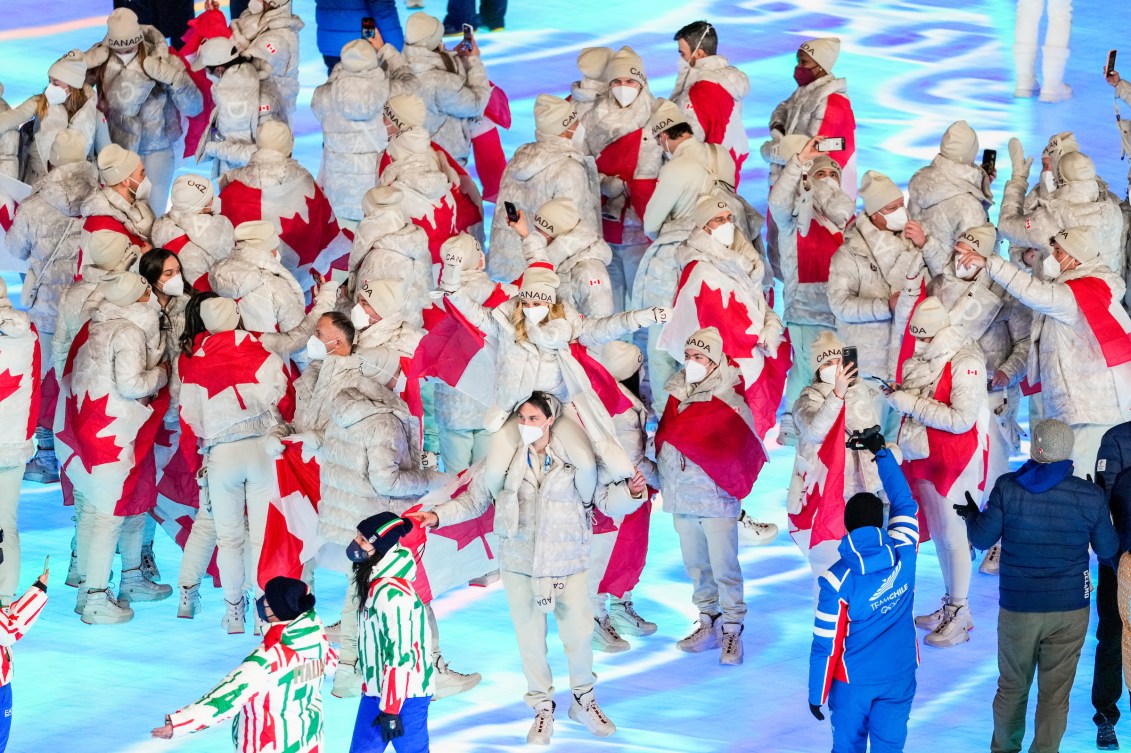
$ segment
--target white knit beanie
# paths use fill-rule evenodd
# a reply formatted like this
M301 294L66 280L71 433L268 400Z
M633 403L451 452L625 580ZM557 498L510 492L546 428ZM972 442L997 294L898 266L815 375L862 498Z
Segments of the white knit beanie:
M415 94L403 93L389 97L384 106L384 115L397 127L398 131L405 131L412 128L419 128L423 126L426 118L426 107L421 97Z
M813 344L811 352L814 370L818 369L828 360L832 358L842 358L844 344L833 331L823 330Z
M269 252L279 248L281 242L278 234L273 224L259 219L258 221L248 221L241 223L234 228L234 237L237 248L255 249L264 250Z
M605 77L607 82L620 78L637 80L643 88L647 88L647 78L641 57L630 47L624 46L611 57L605 71Z
M137 15L134 11L124 7L118 7L110 14L107 20L107 31L103 42L112 50L128 49L141 43L143 36Z
M362 209L365 216L369 216L378 212L394 207L400 207L405 194L399 189L391 186L378 186L367 191L362 200Z
M171 188L171 210L178 212L188 212L200 210L207 206L215 197L215 191L212 183L208 178L187 173L176 178Z
M909 331L914 337L921 339L934 336L940 331L951 325L948 314L940 299L934 296L928 296L914 310L909 323Z
M92 232L83 247L84 256L95 266L101 269L109 271L119 268L127 257L131 244L127 235L111 230L97 230Z
M86 82L87 67L83 51L78 49L72 49L50 66L48 73L48 77L61 81L73 89L82 89Z
M534 226L548 235L551 239L567 233L576 228L580 222L580 215L575 204L570 198L560 197L546 202L534 213Z
M1095 181L1096 177L1095 165L1091 158L1079 151L1063 154L1057 164L1057 172L1062 181L1069 182Z
M373 309L381 319L387 319L395 317L401 311L404 304L404 293L401 281L393 279L377 279L375 280L365 280L360 287L359 294Z
M835 37L825 37L812 39L802 43L798 49L806 53L827 73L831 73L839 55L841 44L840 39Z
M1090 226L1078 226L1062 230L1053 237L1055 243L1068 255L1080 262L1085 262L1099 257L1099 251L1094 229Z
M147 281L139 274L127 271L123 271L108 275L97 286L99 291L106 300L120 307L125 307L137 302L149 287Z
M229 37L213 37L204 42L197 51L191 67L194 72L199 71L207 67L213 67L225 65L239 56L239 50Z
M959 120L950 125L945 131L940 143L940 155L949 160L961 164L972 164L976 158L979 146L977 135L965 120Z
M715 327L708 327L697 330L686 340L685 348L701 353L717 364L722 363L723 353L723 342L719 330Z
M993 224L987 224L968 229L962 232L956 240L956 244L962 243L985 258L996 254L997 242L997 229Z
M661 132L677 124L689 122L680 107L670 100L659 97L655 102L647 128L651 138L656 139Z
M102 183L107 186L114 186L128 179L141 163L139 155L116 144L112 143L102 149L97 158L98 167Z
M355 39L344 45L341 51L341 63L344 69L353 72L361 72L378 68L379 62L377 52L367 40L361 39Z
M209 332L214 333L234 330L238 327L240 316L236 301L223 297L208 298L200 304L200 316L203 324Z
M864 174L861 183L859 193L863 200L865 212L870 215L875 213L894 201L904 198L902 192L891 179L881 173L870 170Z
M444 241L440 248L440 258L444 258L448 252L459 252L464 259L460 270L477 270L483 255L482 246L474 237L464 232L462 232Z
M66 128L57 132L50 151L49 162L54 167L86 161L89 148L87 137L80 131L70 128Z
M294 144L293 133L288 125L282 121L270 120L259 125L256 134L256 144L258 148L269 149L287 156L292 155Z
M577 114L571 102L550 94L539 94L534 105L534 114L536 129L540 132L553 136L560 135L572 126L577 120Z
M577 58L577 67L584 77L596 80L605 80L605 70L614 52L611 48L603 47L591 47L582 49Z
M422 11L408 15L405 25L405 43L411 45L418 46L428 50L433 50L437 49L442 39L444 28L442 23L436 18Z
M711 220L729 211L733 212L726 198L719 194L711 193L700 197L693 210L692 217L696 227L704 227Z
M560 279L556 273L544 267L528 267L523 274L519 294L519 298L548 306L553 304L557 299L557 290L560 284Z

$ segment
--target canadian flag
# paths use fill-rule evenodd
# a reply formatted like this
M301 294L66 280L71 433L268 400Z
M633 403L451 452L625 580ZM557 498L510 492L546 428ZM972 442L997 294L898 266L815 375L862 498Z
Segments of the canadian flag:
M444 297L440 314L433 313L425 317L428 330L420 342L406 371L406 377L409 381L430 377L438 379L483 405L485 409L494 404L494 385L496 377L497 345L465 317L454 304Z
M309 174L303 172L300 176L286 182L257 189L240 181L232 181L220 191L221 212L235 225L248 221L259 220L272 222L281 239L280 260L306 291L314 285L312 270L328 279L332 269L348 270L349 254L353 239L351 231L340 227L328 200L321 189Z
M805 504L799 513L789 515L792 532L809 531L808 548L814 548L825 541L839 541L846 533L843 520L845 504L844 496L846 451L845 442L845 427L846 411L843 405L837 418L818 450L815 463L804 471Z
M279 497L271 500L268 509L262 549L257 570L258 583L261 590L272 577L281 576L301 579L304 565L316 556L319 546L317 533L318 509L320 502L320 468L315 458L305 456L301 445L284 440L285 452L275 461L279 485Z
M686 267L681 276L669 322L665 325L658 342L659 347L682 363L687 338L700 328L716 326L723 340L723 352L741 370L745 398L753 416L753 426L759 438L763 438L776 421L776 412L782 398L787 373L792 363L789 338L785 336L772 356L768 356L759 348L760 336L767 317L773 314L762 294L735 284L734 280L709 263L696 261Z
M22 336L0 336L0 419L0 429L3 433L3 443L18 444L30 441L34 433L40 411L41 385L40 375L41 363L41 350L36 327L32 325L30 331Z
M472 129L472 146L477 174L483 187L483 200L494 202L497 198L502 175L507 162L500 138L499 129L509 130L512 121L509 100L503 90L492 82L490 95L484 115Z
M1106 364L1111 370L1116 386L1122 421L1131 418L1131 319L1119 300L1115 299L1109 285L1099 278L1086 277L1066 282L1073 294L1093 334L1100 345Z

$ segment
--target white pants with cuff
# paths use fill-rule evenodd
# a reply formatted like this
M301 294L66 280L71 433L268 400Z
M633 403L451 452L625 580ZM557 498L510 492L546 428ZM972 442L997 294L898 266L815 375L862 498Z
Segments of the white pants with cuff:
M724 623L742 624L747 613L741 567L738 558L737 517L711 518L674 513L673 518L686 570L692 581L693 590L692 599L699 612L712 615L722 614Z

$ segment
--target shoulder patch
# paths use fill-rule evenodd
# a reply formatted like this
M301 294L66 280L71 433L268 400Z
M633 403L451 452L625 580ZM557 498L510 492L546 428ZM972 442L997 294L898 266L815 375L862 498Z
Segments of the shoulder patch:
M1102 472L1106 471L1107 460L1103 458L1097 460L1096 468L1097 472Z

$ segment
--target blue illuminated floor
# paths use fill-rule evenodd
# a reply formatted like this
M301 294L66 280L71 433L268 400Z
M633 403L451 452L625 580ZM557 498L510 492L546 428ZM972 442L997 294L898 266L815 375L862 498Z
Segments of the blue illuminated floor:
M581 46L632 44L646 61L654 92L668 93L677 67L672 31L694 18L707 17L720 27L723 51L752 77L753 91L744 106L754 151L743 177L743 193L764 211L764 169L756 154L770 109L791 90L792 53L806 36L837 34L845 41L838 74L847 76L859 126L859 170L880 169L902 184L936 152L938 137L949 122L964 117L981 133L983 146L999 148L1004 165L1006 137L1018 134L1031 154L1039 152L1049 134L1070 128L1120 196L1127 185L1107 87L1097 74L1109 46L1104 29L1127 29L1128 11L1121 2L1078 3L1068 78L1078 96L1059 107L1011 99L1012 2L1006 0L960 2L877 0L738 2L634 0L542 0L512 3L507 32L480 39L491 78L509 93L516 118L504 140L508 155L532 134L531 101L542 90L564 93L576 74L572 62ZM745 666L723 669L712 655L682 655L673 645L689 628L694 612L671 523L662 512L654 517L651 558L636 598L641 612L661 625L657 636L633 640L634 650L615 656L597 655L598 697L619 731L598 742L565 716L569 690L560 686L558 723L553 746L558 751L818 751L830 748L829 726L808 716L805 687L810 634L811 584L808 566L784 533L773 545L743 554L748 604ZM147 732L173 710L208 689L257 643L252 636L229 637L219 629L223 598L217 590L205 593L205 613L194 621L175 619L175 602L138 606L136 620L124 626L87 627L72 613L74 590L63 587L71 524L56 488L28 485L21 503L25 582L30 582L48 552L56 566L51 602L36 629L15 649L15 727L9 750L19 753L133 751L230 751L228 730L219 729L170 742L149 740ZM502 592L496 587L453 593L438 600L445 654L457 669L484 673L480 688L432 706L433 749L447 753L519 749L531 717L521 700L524 685ZM988 749L996 674L996 579L975 575L971 601L976 628L969 644L942 652L925 648L907 750L971 751ZM14 0L0 14L0 77L13 104L42 89L47 65L64 50L93 43L103 34L97 20L63 0ZM296 0L295 8L309 23L303 34L302 97L296 124L299 159L317 172L321 137L308 107L311 91L326 75L314 42L313 0ZM1074 692L1063 753L1095 750L1089 693L1094 642L1088 638ZM747 508L785 528L784 499L793 453L777 449ZM331 698L326 688L327 751L346 751L358 702ZM924 548L917 594L925 612L943 592L931 544ZM320 612L332 623L340 605L343 579L319 572ZM179 554L168 538L158 538L157 556L167 582L174 582ZM551 636L552 665L564 682L564 659ZM442 15L442 2L429 0L428 11Z

